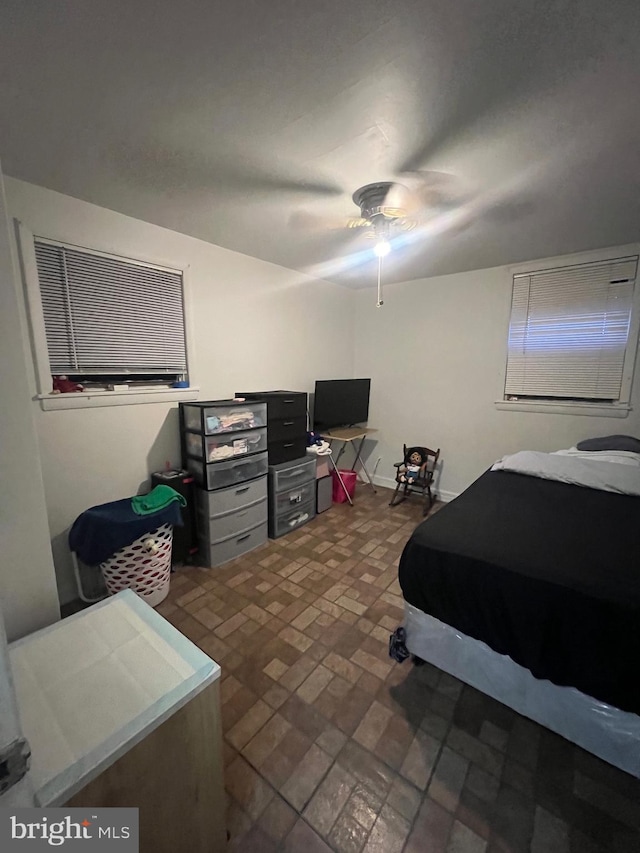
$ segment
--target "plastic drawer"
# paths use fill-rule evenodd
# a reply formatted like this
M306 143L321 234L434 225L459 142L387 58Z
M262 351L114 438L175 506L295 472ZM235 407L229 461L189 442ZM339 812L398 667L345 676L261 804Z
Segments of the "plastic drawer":
M217 567L244 554L265 543L268 537L268 525L266 521L251 529L238 533L227 539L213 543L201 537L200 542L200 562L204 565L211 567Z
M269 416L268 427L268 439L270 444L277 441L289 440L302 437L305 441L305 446L307 431L306 418L304 415L280 419L273 419Z
M207 437L201 433L185 432L185 444L188 455L199 458L203 458L208 462L224 461L239 455L253 454L267 450L267 428L263 428L229 433L221 433Z
M263 392L237 392L236 396L248 401L255 400L264 400L268 407L268 418L270 422L277 419L286 419L297 416L303 416L305 422L303 430L306 434L306 422L307 400L308 396L306 392L279 390Z
M297 460L305 455L307 444L306 437L306 433L301 436L291 438L275 440L271 440L271 430L269 427L269 441L268 445L269 465L274 465Z
M310 520L315 516L315 498L306 504L302 504L284 513L278 517L270 517L269 522L269 537L275 539L287 534L301 526Z
M269 470L271 478L271 490L277 493L290 489L309 480L315 480L315 469L316 461L312 458L303 457L298 460L283 463L279 465L269 466Z
M202 403L182 404L184 427L189 430L209 435L246 430L266 426L267 420L267 403L255 401L238 402L231 400Z
M288 511L294 509L298 506L313 501L315 494L316 480L311 480L285 492L278 493L272 496L271 507L272 513L277 518Z
M262 477L240 485L214 491L209 491L198 489L196 494L198 512L205 517L211 518L231 512L253 503L267 496L267 476L263 475Z
M219 515L214 518L210 518L198 512L197 519L199 535L207 539L211 544L238 534L256 526L268 520L268 506L266 496L256 502L223 515Z
M207 464L202 461L188 457L187 462L188 469L193 472L195 478L199 485L210 490L223 488L257 478L267 473L268 467L268 458L266 453L237 457L228 461Z

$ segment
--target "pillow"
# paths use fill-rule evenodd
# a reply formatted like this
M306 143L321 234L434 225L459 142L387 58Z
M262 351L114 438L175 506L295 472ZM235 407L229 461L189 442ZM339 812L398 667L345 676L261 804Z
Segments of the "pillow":
M611 435L613 436L599 437L582 441L577 444L577 449L583 451L626 451L640 453L640 440L631 436L619 435Z

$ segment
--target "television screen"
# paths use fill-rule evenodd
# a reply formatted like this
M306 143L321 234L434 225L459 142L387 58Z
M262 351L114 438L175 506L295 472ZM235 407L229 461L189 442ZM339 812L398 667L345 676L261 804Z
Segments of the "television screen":
M325 431L331 428L365 424L368 418L370 386L371 379L346 379L342 380L318 380L315 384L314 413L314 430L319 431Z

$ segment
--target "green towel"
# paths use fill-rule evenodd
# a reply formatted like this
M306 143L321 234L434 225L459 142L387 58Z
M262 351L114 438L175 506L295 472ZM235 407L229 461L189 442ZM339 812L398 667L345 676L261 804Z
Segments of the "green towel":
M182 506L186 506L186 499L175 490L168 485L158 484L149 494L133 497L131 500L132 508L135 513L139 515L145 515L154 513L166 507L175 500L179 501Z

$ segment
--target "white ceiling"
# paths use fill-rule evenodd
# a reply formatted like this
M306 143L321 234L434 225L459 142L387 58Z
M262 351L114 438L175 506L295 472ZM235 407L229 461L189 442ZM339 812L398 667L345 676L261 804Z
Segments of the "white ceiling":
M0 11L0 152L5 173L274 263L354 286L372 286L376 277L370 242L361 233L336 226L359 212L350 198L356 188L371 181L402 179L406 171L435 170L454 175L460 201L410 234L385 261L385 280L400 280L485 267L635 241L640 235L640 8L638 0L237 0L222 2L198 0L3 0Z

